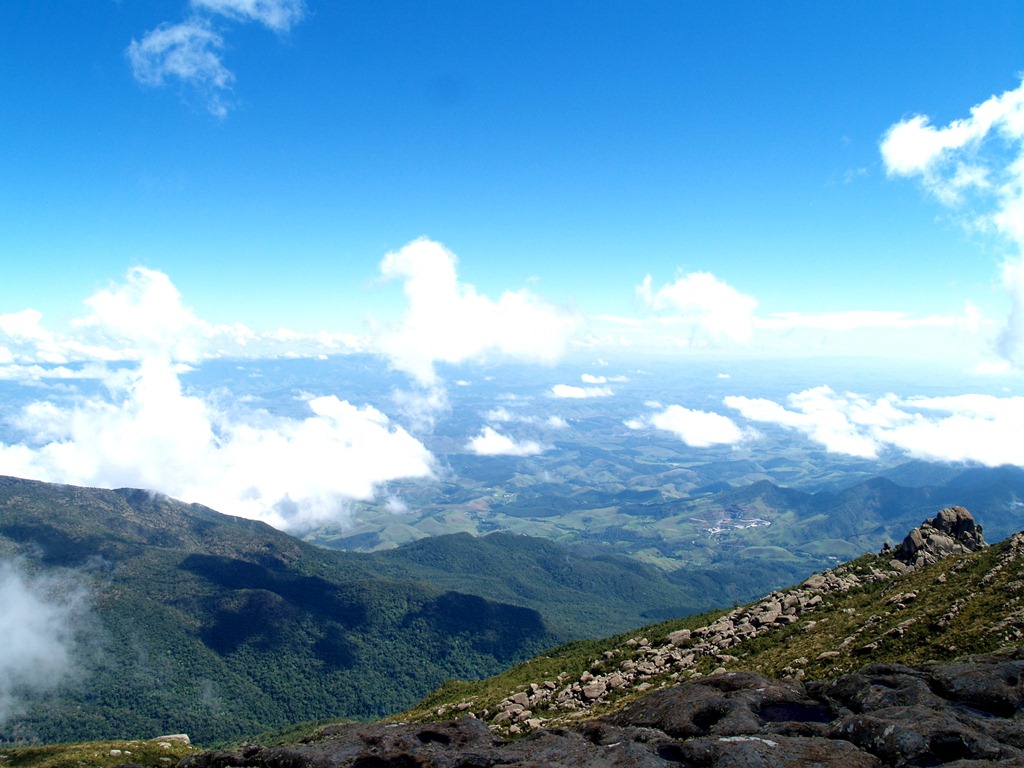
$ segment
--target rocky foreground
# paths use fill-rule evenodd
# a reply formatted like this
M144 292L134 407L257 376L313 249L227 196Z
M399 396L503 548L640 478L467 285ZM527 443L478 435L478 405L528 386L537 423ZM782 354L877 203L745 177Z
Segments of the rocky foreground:
M450 722L419 725L353 725L328 727L295 746L207 752L186 758L180 768L413 768L486 768L502 766L688 766L704 768L743 766L842 766L848 768L880 766L1024 766L1024 653L983 655L955 663L914 666L878 665L822 682L774 681L753 673L722 673L687 682L649 694L611 716L561 728L540 728L521 739L502 739L481 720L467 716Z

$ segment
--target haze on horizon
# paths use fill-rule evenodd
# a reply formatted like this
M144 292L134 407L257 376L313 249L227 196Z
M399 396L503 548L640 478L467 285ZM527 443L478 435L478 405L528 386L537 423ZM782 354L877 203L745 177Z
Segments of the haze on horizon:
M1024 399L1017 394L1024 353L1024 86L1021 61L1024 9L1016 2L863 3L841 9L793 1L752 9L658 2L628 7L325 3L299 0L215 0L93 4L58 14L21 0L0 7L7 49L0 60L12 118L1 128L4 278L0 302L0 383L32 388L31 403L8 401L0 416L12 438L0 445L0 473L90 485L143 487L276 524L335 517L346 500L374 498L391 480L434 477L441 461L424 438L459 400L444 371L495 361L542 367L575 360L580 379L555 380L533 424L568 430L559 401L610 398L637 360L755 362L871 359L901 371L901 391L850 392L814 373L782 399L736 390L711 407L685 399L638 406L625 427L662 430L693 448L740 444L771 423L839 454L870 457L886 449L936 461L1023 464ZM308 391L300 415L272 413L221 393L190 391L182 374L216 359L287 359L360 354L384 360L401 379L385 409L340 391ZM541 433L513 434L503 418L484 418L459 448L483 456L525 456L554 449ZM932 376L954 371L957 389L936 395Z

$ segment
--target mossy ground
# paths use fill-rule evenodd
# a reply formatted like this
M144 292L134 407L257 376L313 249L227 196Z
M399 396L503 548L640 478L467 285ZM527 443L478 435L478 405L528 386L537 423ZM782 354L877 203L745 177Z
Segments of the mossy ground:
M176 741L95 741L87 742L13 748L0 748L0 768L111 768L128 763L154 768L172 768L183 758L194 750L192 746Z

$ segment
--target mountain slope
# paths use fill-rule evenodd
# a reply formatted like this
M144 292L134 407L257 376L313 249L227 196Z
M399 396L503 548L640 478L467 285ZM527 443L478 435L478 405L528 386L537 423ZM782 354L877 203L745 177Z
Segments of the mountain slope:
M1024 534L1017 534L995 545L956 555L948 534L935 533L945 558L919 568L906 565L889 551L860 558L807 579L802 585L770 594L759 601L731 610L653 625L602 641L571 644L547 653L491 679L472 683L449 683L399 718L424 721L466 710L514 732L545 723L559 723L618 709L644 692L717 671L749 670L768 675L810 679L848 672L869 663L911 663L954 659L964 655L1017 649L1024 640ZM929 535L938 529L930 522L914 530Z
M534 608L543 614L554 632L563 637L598 636L636 625L642 621L697 612L722 602L721 590L709 589L691 579L678 579L658 569L621 555L580 556L572 549L543 539L508 533L495 533L477 538L465 533L425 538L397 549L375 553L373 561L381 574L419 578L447 588L474 592L493 599Z
M391 723L294 728L273 746L190 754L182 764L190 768L248 765L257 768L341 768L349 766L502 766L513 765L700 766L714 768L740 765L906 767L956 763L1024 765L1024 607L1024 533L988 548L970 514L950 507L912 531L900 545L812 576L801 584L742 607L651 626L602 641L579 641L557 648L490 679L472 683L449 683ZM5 750L6 757L32 766L31 755ZM507 739L528 732L529 739ZM763 673L786 676L777 681Z
M363 558L318 549L261 524L138 491L104 491L0 478L0 540L2 548L51 575L59 574L89 589L95 624L82 640L77 683L51 696L35 699L21 717L3 724L0 738L44 741L148 735L186 730L199 741L232 738L297 721L332 716L378 716L402 707L451 676L475 677L496 671L556 641L538 612L415 581L381 578Z
M943 765L1024 765L1024 608L1024 533L988 548L972 518L963 508L948 508L910 532L900 545L811 577L802 584L730 611L656 625L604 641L575 643L553 650L493 679L473 684L449 684L389 724L327 726L272 746L191 755L182 762L186 768L216 768L242 764L256 768L346 768L350 766L418 766L434 768L528 765L734 768L741 765L891 768ZM775 680L750 668L786 676Z

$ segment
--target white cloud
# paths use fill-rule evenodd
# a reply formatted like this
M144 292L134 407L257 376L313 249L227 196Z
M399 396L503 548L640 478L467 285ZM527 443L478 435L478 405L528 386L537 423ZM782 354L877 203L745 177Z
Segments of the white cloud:
M485 419L490 422L505 422L505 423L514 421L516 417L507 409L503 407L499 407L489 411L484 414Z
M869 458L876 457L883 448L896 449L916 458L948 462L974 462L990 466L1009 464L1024 466L1024 443L1018 437L1024 433L1024 398L972 394L937 398L920 397L900 398L893 394L873 400L849 393L840 394L824 386L789 395L787 407L763 398L729 397L723 402L752 421L776 424L802 433L832 452Z
M71 370L63 366L68 364L142 360L153 355L173 360L191 362L218 357L275 357L284 355L311 357L364 350L367 342L351 334L305 334L283 329L267 334L257 333L240 324L213 325L197 317L191 308L183 304L180 294L166 274L137 266L129 270L123 283L100 290L85 302L90 311L85 317L71 320L71 334L61 334L44 328L41 314L32 308L0 316L0 349L7 352L0 357L0 378L16 379L71 378L99 375L92 369Z
M498 432L491 427L485 426L479 435L473 438L467 443L466 448L476 455L485 456L505 455L518 456L530 456L542 453L548 448L537 441L518 441Z
M88 609L84 591L67 581L28 575L12 562L0 562L0 616L4 616L4 639L0 646L0 724L20 713L23 695L52 690L75 675L76 670L75 655L80 643L79 633L84 630Z
M681 276L674 282L652 291L652 277L648 274L635 291L649 310L669 316L687 330L689 344L698 345L727 341L743 343L749 341L753 332L753 320L758 301L753 297L744 294L707 272L693 272Z
M401 325L384 330L378 338L379 347L395 367L412 375L423 385L434 385L438 379L433 365L438 362L458 363L495 354L528 360L551 363L561 356L577 324L574 317L546 303L528 291L505 292L495 301L478 293L474 287L458 280L455 255L436 242L421 238L385 256L380 266L382 276L388 280L397 279L403 282L408 304Z
M891 126L882 139L880 148L888 173L894 176L916 177L939 202L955 211L970 229L980 232L995 232L1012 244L1014 251L1002 269L1003 284L1012 306L1007 323L998 340L997 349L1008 360L1019 366L1024 365L1024 234L1024 82L1017 88L992 97L970 109L970 116L940 127L932 126L927 116L915 115Z
M724 398L725 406L738 410L745 418L753 421L777 424L801 432L833 452L868 458L876 457L881 446L873 433L872 424L880 424L901 418L893 410L891 400L882 399L873 402L851 393L840 395L827 386L821 386L790 395L787 400L790 410L768 399L733 396Z
M964 395L956 397L934 398L912 398L900 404L905 408L924 412L913 413L909 419L882 436L886 441L913 456L935 461L958 462L969 461L991 466L1010 464L1024 467L1024 442L1019 438L1024 432L1024 397L1001 398L984 395Z
M236 77L223 63L222 55L225 45L221 34L213 28L213 19L220 18L240 22L257 22L283 35L304 16L305 6L302 0L191 0L192 14L184 21L174 24L166 22L149 31L139 40L132 40L126 51L133 75L140 84L150 87L165 87L171 80L195 90L205 102L207 109L218 118L225 117L230 106L227 96Z
M608 383L608 378L604 376L597 376L586 373L581 375L581 380L586 384L599 385Z
M716 413L690 409L679 405L670 405L659 412L646 417L631 419L624 422L626 427L636 430L651 426L657 429L669 432L691 447L709 447L713 445L730 445L740 442L744 437L743 433L732 420L725 416Z
M92 312L84 318L73 321L73 325L91 336L95 343L114 349L131 350L140 357L158 356L181 361L195 362L201 358L200 346L209 326L197 318L192 309L183 304L180 294L166 274L153 270L137 267L129 270L125 285L115 285L97 292L85 302Z
M346 519L345 500L373 498L380 485L398 478L432 476L434 458L421 443L379 411L369 406L359 407L333 396L309 399L309 416L302 419L274 417L262 412L218 412L209 401L184 393L174 367L156 359L142 362L137 369L108 377L109 398L96 396L69 407L37 402L26 407L15 422L25 436L25 443L0 446L0 473L56 482L105 487L140 487L206 505L225 513L264 520L278 527L298 527L325 518Z
M225 16L240 21L255 21L277 32L284 33L301 20L305 12L305 4L300 0L191 0L191 5L195 9Z
M171 80L176 80L197 90L205 99L208 110L217 117L225 117L229 108L224 96L235 80L234 74L224 66L220 53L224 47L223 38L214 31L207 20L195 18L176 24L164 23L147 33L140 41L132 40L126 52L135 79L144 86L163 87Z
M552 429L565 429L569 428L569 424L563 417L556 415L552 415L547 418L544 423L546 426Z
M111 370L94 363L88 371L104 383L103 393L64 406L49 402L31 403L10 421L21 432L20 443L0 445L0 473L44 480L107 487L133 486L154 490L240 516L262 519L280 527L302 525L324 517L345 518L345 500L371 498L383 484L398 478L431 476L434 457L419 441L372 406L360 407L334 397L309 397L306 418L280 418L230 402L225 406L183 391L179 375L188 368L177 361L202 358L204 345L220 332L194 315L164 274L139 269L130 271L127 283L100 291L86 302L92 312L72 327L96 342L103 354L138 362ZM398 401L410 419L441 407L443 399L431 391ZM7 330L28 328L34 336L53 340L37 331L38 318L25 316L7 323ZM26 377L31 366L4 367ZM87 349L78 341L63 346Z
M613 395L611 388L604 386L592 386L582 387L573 385L559 384L552 387L550 393L554 398L571 399L581 399L601 397L607 397Z

